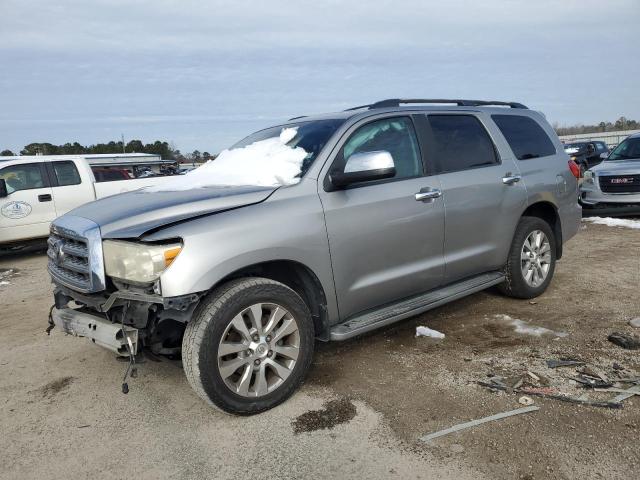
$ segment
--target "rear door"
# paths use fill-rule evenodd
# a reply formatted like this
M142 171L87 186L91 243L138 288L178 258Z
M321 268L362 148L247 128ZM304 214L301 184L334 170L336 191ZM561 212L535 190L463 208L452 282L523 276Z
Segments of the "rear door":
M43 162L35 162L31 163L20 163L7 166L0 169L0 178L4 179L7 187L8 196L0 199L0 242L5 242L47 236L50 222L55 218L56 214L52 194L52 190Z
M330 172L343 170L346 161L351 154L381 150L389 152L394 159L396 174L394 178L382 181L359 183L338 191L329 191L319 182L319 194L323 205L336 290L341 318L345 319L360 312L438 287L443 279L443 254L444 212L441 198L420 200L416 195L423 191L440 189L437 176L425 176L423 160L412 118L407 115L399 116L395 115L362 121L351 128L321 177L325 179Z
M494 137L496 128L479 114L474 112L448 113L428 113L426 140L429 159L433 162L442 190L445 213L444 257L445 265L445 283L450 283L477 274L501 268L505 263L514 232L520 216L526 205L527 194L517 166L512 158L501 158Z
M86 173L83 178L75 162L71 160L56 160L47 163L47 167L51 180L56 212L56 216L60 216L79 206L95 199L95 194L92 182Z

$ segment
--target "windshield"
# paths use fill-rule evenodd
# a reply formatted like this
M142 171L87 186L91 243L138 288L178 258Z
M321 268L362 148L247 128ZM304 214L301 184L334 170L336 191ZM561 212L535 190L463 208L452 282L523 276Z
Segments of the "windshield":
M564 144L564 150L566 151L571 150L574 152L585 150L587 144L583 143L572 143L568 144Z
M619 144L611 153L606 160L609 161L617 161L631 159L640 159L640 137L629 137Z
M344 122L344 119L330 119L308 122L302 122L269 128L254 133L243 139L232 146L229 150L233 150L246 147L257 142L280 136L284 128L292 128L296 130L296 135L285 144L292 148L302 148L307 154L304 159L298 176L301 177L305 174L329 139Z
M281 186L292 185L299 182L327 142L345 120L329 120L300 122L266 129L252 134L236 144L230 149L222 151L216 158L185 174L146 189L150 192L187 190L217 186Z

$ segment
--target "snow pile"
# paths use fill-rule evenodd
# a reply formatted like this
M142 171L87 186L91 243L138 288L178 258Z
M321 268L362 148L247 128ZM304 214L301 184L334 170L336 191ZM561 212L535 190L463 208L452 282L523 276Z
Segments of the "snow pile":
M229 150L225 150L214 160L210 160L200 167L182 176L177 176L167 182L145 189L150 192L187 190L217 185L234 186L248 185L267 186L276 186L291 185L299 182L302 164L308 153L301 147L291 147L287 145L297 134L297 128L284 128L279 136L255 142L245 147Z
M513 318L507 315L499 314L494 316L495 318L508 324L513 327L516 333L530 335L539 337L543 335L552 335L558 337L566 337L569 333L562 332L558 332L539 326L532 326L522 320Z
M640 220L626 219L621 218L601 217L590 217L586 218L583 218L583 221L590 222L596 224L604 225L614 227L624 227L634 229L640 229Z
M445 334L429 328L424 326L417 326L416 329L416 337L418 337L422 336L440 339L445 338Z

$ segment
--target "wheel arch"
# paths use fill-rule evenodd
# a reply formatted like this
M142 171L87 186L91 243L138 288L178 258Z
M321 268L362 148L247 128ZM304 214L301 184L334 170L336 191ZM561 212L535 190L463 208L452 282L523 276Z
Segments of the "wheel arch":
M557 207L552 203L548 201L539 201L528 206L522 214L522 217L526 216L539 218L547 222L552 229L556 240L556 259L560 259L562 256L563 250L562 229L561 222Z
M323 286L316 274L307 266L299 262L291 260L270 260L243 267L225 276L213 286L212 290L231 280L247 277L258 277L267 278L282 283L296 292L302 299L310 310L314 324L315 334L318 339L325 341L329 339L329 321L327 309L327 298Z

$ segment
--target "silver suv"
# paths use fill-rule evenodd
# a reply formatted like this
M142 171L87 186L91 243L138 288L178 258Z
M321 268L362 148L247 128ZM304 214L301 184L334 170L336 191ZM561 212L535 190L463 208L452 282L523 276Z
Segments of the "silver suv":
M133 360L143 346L155 354L180 355L190 385L208 403L235 414L253 414L280 404L300 386L312 362L315 341L341 341L398 321L495 285L508 296L525 299L541 295L549 285L564 243L578 232L581 213L575 168L544 116L517 103L464 100L406 100L392 99L336 113L291 119L288 123L257 132L233 147L239 149L292 132L286 144L306 152L293 184L286 186L203 186L173 191L138 191L112 196L81 207L54 221L49 240L49 270L55 285L55 303L50 322L66 332L82 336Z

